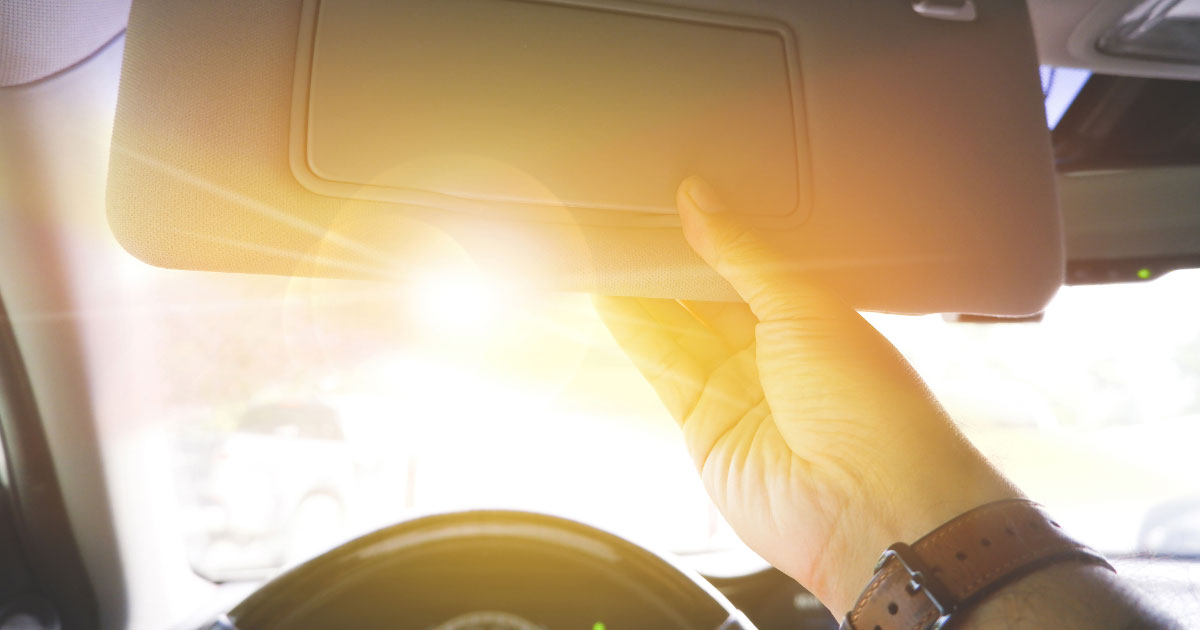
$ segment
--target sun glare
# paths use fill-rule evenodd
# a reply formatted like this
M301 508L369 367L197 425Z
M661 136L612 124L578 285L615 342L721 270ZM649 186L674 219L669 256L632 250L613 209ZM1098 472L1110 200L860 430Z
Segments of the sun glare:
M460 335L475 335L487 332L497 324L505 305L501 292L495 284L478 275L454 274L426 274L407 287L407 299L415 319L424 326L438 332Z

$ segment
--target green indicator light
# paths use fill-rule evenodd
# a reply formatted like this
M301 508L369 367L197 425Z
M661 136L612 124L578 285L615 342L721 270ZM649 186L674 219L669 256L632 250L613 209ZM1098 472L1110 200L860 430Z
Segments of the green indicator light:
M1151 271L1147 268L1142 268L1137 271L1137 277L1144 280L1151 278Z
M602 622L595 622L592 627L592 630L606 630L606 625Z

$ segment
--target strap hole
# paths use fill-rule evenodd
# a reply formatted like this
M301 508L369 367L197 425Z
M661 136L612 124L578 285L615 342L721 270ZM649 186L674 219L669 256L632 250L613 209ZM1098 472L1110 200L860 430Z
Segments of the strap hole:
M984 539L981 539L980 544L984 547L990 547L991 543L990 539L986 538L982 538Z
M893 615L897 614L899 609L897 604L895 602L891 602L888 606L888 610L889 614Z
M1011 527L1007 526L1006 525L1005 530L1006 534L1010 536L1015 536L1015 532Z
M957 552L956 551L955 557L960 561L965 561L967 558L967 554L961 551Z
M875 627L874 625L874 630L882 630L881 626L877 625Z

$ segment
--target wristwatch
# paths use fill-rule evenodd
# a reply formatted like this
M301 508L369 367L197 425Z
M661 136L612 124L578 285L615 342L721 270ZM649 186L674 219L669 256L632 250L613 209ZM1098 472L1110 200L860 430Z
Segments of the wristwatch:
M874 574L856 604L846 615L841 625L841 630L939 630L998 588L1049 564L1066 561L1080 561L1112 568L1102 555L1068 536L1040 505L1024 499L1012 499L987 504L963 514L939 527L911 545L897 543L885 550L876 565Z

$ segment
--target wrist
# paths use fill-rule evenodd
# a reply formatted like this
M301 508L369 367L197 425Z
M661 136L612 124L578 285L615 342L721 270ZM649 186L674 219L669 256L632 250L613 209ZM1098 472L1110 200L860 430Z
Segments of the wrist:
M983 505L1001 500L1022 498L1022 494L990 465L972 448L963 444L964 448L950 450L941 460L919 451L909 450L927 465L916 462L898 463L896 468L908 471L903 483L877 483L873 489L861 488L847 504L839 518L820 561L812 566L812 575L800 579L839 619L856 602L870 579L881 553L894 543L915 541L964 513Z
M1045 567L1061 563L1100 565L1112 570L1102 556L1069 536L1041 506L1024 499L1011 499L989 503L959 515L911 544L897 543L889 547L875 566L872 577L842 624L843 630L931 630L943 628L948 622L958 625L984 601L1006 586Z

